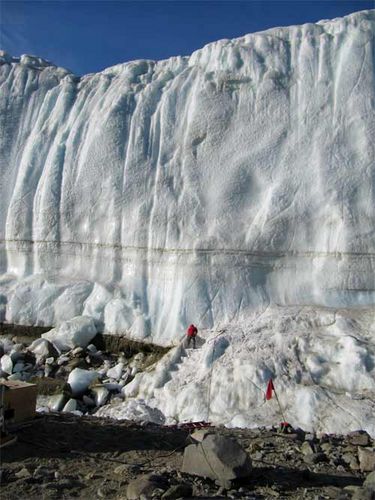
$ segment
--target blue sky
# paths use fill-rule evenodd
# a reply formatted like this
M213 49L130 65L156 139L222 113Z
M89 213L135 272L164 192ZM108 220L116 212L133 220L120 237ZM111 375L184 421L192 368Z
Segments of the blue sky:
M186 55L208 43L223 38L232 38L271 27L298 24L342 16L356 11L375 8L374 0L238 0L195 0L191 1L177 0L162 1L124 0L89 0L85 1L75 0L36 1L0 0L0 47L15 56L25 53L37 55L69 69L80 75L101 70L114 64L136 59L161 59L176 55Z

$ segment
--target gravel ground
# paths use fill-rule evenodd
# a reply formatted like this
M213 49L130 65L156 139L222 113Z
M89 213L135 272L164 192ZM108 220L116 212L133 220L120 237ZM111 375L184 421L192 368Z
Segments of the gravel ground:
M216 428L215 432L235 438L250 455L253 465L251 477L233 483L230 490L224 490L212 481L180 473L184 446L190 440L188 431L149 424L145 425L90 417L79 417L66 414L48 414L39 416L13 430L18 435L18 442L1 450L1 500L58 499L80 498L85 500L98 499L126 499L127 484L144 474L157 473L167 486L155 490L150 498L177 498L171 492L176 485L184 484L191 487L191 495L183 498L242 498L261 499L282 498L291 499L360 498L360 488L366 475L359 470L357 446L344 436L324 436L319 439L312 435L296 434L281 434L273 430L260 429L252 430Z

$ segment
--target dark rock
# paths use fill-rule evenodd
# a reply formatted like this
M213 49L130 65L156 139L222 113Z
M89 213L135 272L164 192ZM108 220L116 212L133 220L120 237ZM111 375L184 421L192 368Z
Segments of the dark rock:
M209 434L201 443L190 445L185 448L182 467L181 471L186 473L203 477L208 477L224 487L229 488L232 480L237 478L249 476L252 470L250 458L236 440L216 434Z
M371 439L367 432L362 430L358 430L352 432L348 434L347 439L350 444L357 446L369 446L371 442Z
M191 497L192 495L193 490L191 485L187 483L181 483L176 485L172 486L162 495L162 499L164 500L168 500L177 499L183 497Z
M57 481L49 482L44 484L44 488L57 490L70 489L81 485L80 484L79 482L75 480L67 478Z
M54 471L51 470L46 467L42 466L38 466L34 471L33 476L34 479L49 481L50 481L55 478L54 477Z
M329 461L327 457L324 453L320 452L316 453L310 453L312 454L305 455L304 459L305 463L312 464L322 463L326 463Z
M152 492L152 498L161 498L162 494L163 496L164 491L163 489L157 488Z

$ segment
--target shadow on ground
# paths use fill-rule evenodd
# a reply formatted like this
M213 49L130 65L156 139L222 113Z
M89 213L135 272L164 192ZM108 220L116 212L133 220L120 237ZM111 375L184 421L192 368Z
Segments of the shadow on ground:
M76 418L65 415L61 417L53 415L46 415L38 417L28 424L15 429L18 439L17 444L3 450L2 459L5 462L19 461L28 458L68 458L68 454L76 452L83 453L115 453L119 454L130 451L172 451L178 449L182 450L185 445L188 434L185 430L162 428L152 425L143 426L127 422L113 423L93 418Z

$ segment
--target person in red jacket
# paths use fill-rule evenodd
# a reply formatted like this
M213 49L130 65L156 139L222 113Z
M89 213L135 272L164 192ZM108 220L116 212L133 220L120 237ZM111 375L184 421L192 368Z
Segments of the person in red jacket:
M192 324L188 327L187 332L187 345L188 349L190 346L192 340L193 342L193 347L195 350L196 346L196 338L198 331L197 327L193 324Z

